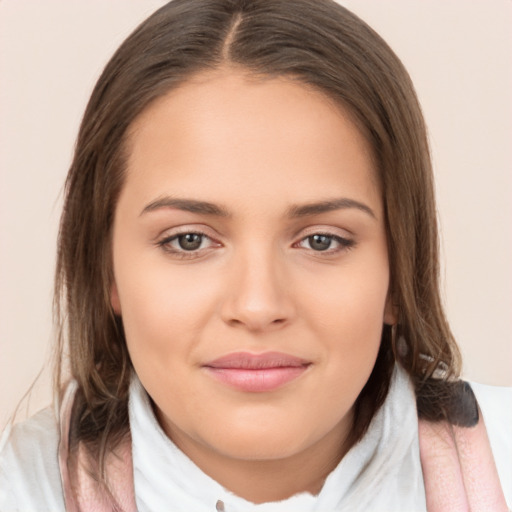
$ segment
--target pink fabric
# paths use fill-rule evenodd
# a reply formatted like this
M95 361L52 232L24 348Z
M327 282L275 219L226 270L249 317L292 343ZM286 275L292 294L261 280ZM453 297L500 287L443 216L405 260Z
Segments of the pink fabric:
M481 413L479 423L473 427L459 427L443 422L436 423L419 420L419 430L420 456L424 479L428 512L508 512L507 506L500 484L484 422ZM107 481L111 494L91 476L91 469L94 463L87 454L83 443L79 443L78 449L71 454L69 450L69 430L76 385L71 384L67 389L61 405L60 421L61 437L59 448L59 462L66 508L67 512L136 512L133 477L133 470L130 438L126 438L116 450L107 456L106 465Z
M84 445L81 441L71 454L69 448L69 433L72 409L76 386L69 385L61 404L60 423L60 429L59 462L66 512L137 512L134 493L132 455L131 450L131 441L129 437L124 439L114 452L109 453L105 462L108 490L93 477L96 461L92 461Z
M423 420L419 420L419 432L420 454L424 480L428 512L507 512L508 509L502 489L482 416L480 411L478 424L473 427L458 427L445 422L434 423Z

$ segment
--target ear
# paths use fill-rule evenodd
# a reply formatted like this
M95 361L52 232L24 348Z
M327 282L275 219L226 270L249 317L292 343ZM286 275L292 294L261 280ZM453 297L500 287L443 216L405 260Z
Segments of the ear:
M397 323L398 315L398 307L392 302L394 302L391 294L388 294L386 301L383 320L385 325L394 325Z
M111 284L110 291L110 302L115 314L120 315L121 315L121 308L118 291L116 284L114 280Z

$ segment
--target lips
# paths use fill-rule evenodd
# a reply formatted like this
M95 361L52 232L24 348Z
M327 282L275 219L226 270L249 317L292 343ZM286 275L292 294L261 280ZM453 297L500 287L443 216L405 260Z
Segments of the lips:
M298 378L309 368L311 362L288 354L276 352L269 352L261 354L254 354L243 352L236 352L216 359L203 365L203 369L212 377L218 381L242 391L257 393L273 391Z

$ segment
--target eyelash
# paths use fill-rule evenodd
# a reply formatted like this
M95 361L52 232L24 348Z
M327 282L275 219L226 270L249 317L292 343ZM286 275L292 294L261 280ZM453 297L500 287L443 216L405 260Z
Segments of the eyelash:
M209 236L202 232L198 231L183 231L164 238L156 243L166 252L171 254L175 257L181 259L190 259L199 257L199 253L200 249L196 250L192 250L188 251L184 249L178 249L171 246L171 242L179 240L179 238L188 235L196 235L202 237L201 242L201 246L204 239L213 240ZM215 244L220 245L218 242Z
M294 246L299 244L315 236L321 236L329 238L331 242L335 242L339 244L339 248L333 249L329 248L324 250L318 250L311 249L315 254L322 255L331 255L336 254L342 251L352 249L355 245L355 240L346 238L331 233L319 232L314 232L302 238L298 243L294 244Z
M178 238L188 235L196 235L201 237L201 246L205 239L210 239L215 245L220 245L220 243L213 241L211 237L200 231L185 231L168 236L157 242L157 246L161 247L164 251L171 254L175 257L181 259L192 259L200 257L201 248L194 250L178 249L171 246L171 242L180 240ZM355 245L355 240L338 236L331 233L327 233L319 231L307 235L293 245L295 247L302 243L315 236L323 236L329 238L331 242L339 243L339 247L335 249L328 248L324 250L318 250L310 249L315 255L324 256L334 255L344 251L352 249Z

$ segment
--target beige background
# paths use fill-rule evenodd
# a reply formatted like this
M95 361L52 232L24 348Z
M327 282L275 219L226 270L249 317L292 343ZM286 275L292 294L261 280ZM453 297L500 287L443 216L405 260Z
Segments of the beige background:
M423 105L430 132L436 174L442 237L444 293L448 315L465 356L465 377L485 383L512 385L512 150L512 2L508 0L355 0L342 2L368 22L390 43L411 73ZM0 426L6 419L41 368L45 368L32 397L30 410L34 411L50 401L48 362L51 338L51 294L57 224L61 205L60 194L78 126L88 95L106 60L129 32L162 1L150 0L59 0L2 0L0 8Z

